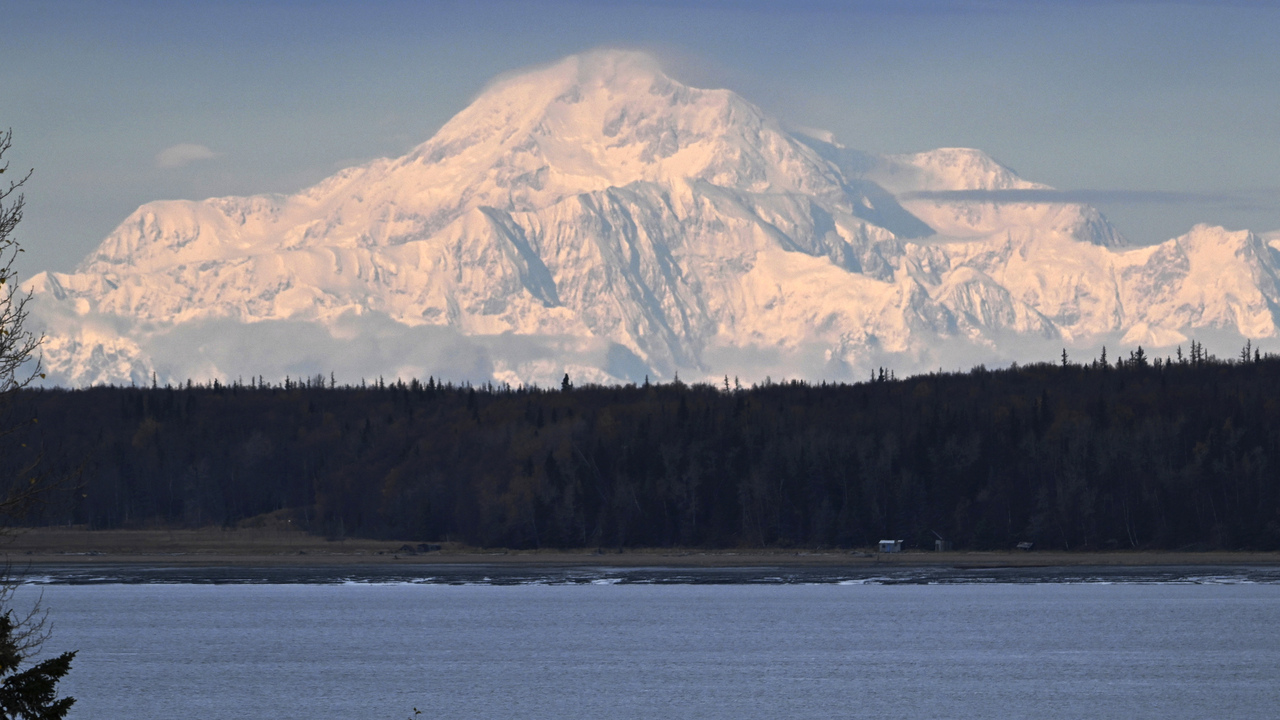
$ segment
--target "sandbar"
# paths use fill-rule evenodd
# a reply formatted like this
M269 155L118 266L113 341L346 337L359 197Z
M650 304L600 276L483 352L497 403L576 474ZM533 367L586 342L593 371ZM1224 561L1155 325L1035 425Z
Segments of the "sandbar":
M704 568L791 567L797 568L922 567L986 568L1196 566L1280 566L1280 552L1095 551L1033 550L936 552L909 549L899 553L879 553L872 549L773 548L767 549L626 548L510 550L472 547L452 542L429 543L351 538L326 538L295 530L205 528L201 529L92 530L77 528L11 528L0 542L0 552L11 566L75 564L121 564L158 567L197 567L204 566L265 567L353 565L484 565L569 567L582 566Z

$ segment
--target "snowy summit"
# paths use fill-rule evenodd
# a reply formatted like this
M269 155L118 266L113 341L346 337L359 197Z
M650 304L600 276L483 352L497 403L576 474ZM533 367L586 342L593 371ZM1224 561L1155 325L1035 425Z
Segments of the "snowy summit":
M1042 190L976 149L943 149L911 155L877 156L848 149L822 132L790 130L731 91L690 88L670 78L645 54L602 50L497 81L430 139L403 156L351 168L297 194L154 202L141 206L71 273L42 273L27 281L46 331L45 360L51 381L66 385L222 378L336 373L341 378L409 376L549 384L568 371L579 383L728 375L860 379L876 365L908 371L1008 359L1052 359L1059 347L1092 347L1111 340L1159 351L1203 329L1252 339L1277 335L1279 239L1203 226L1160 245L1130 249L1097 210L1084 205L1006 201L977 191Z

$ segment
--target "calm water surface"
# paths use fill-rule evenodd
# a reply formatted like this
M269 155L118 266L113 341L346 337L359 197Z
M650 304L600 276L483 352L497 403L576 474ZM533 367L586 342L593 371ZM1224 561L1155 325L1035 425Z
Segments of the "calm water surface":
M934 584L431 584L397 582L340 584L151 582L131 584L55 585L23 587L18 604L42 592L56 629L48 649L81 651L64 688L79 699L70 718L372 718L403 719L420 708L428 718L1275 718L1280 710L1280 585L1060 582L1001 582Z

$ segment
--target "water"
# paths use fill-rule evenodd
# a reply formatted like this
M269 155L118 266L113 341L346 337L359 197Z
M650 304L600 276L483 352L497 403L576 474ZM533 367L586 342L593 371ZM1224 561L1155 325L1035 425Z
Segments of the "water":
M427 582L368 577L274 574L264 580L202 572L147 581L99 574L96 584L63 584L67 575L44 575L44 587L23 587L18 606L42 591L56 628L48 650L80 649L63 689L79 699L70 718L407 718L418 707L426 718L1206 718L1274 718L1280 702L1280 587L1272 571L1078 573L1058 582L1050 571L1026 571L973 582L940 581L935 571L916 571L915 579L830 576L815 585L778 572L735 571L723 584L671 580L708 577L693 571L552 571L516 582L491 567Z

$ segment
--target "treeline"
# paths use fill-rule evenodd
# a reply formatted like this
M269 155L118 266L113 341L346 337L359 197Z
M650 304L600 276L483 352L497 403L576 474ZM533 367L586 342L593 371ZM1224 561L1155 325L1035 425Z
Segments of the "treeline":
M41 471L65 481L47 494L28 522L100 528L229 525L278 510L314 533L513 547L866 547L885 537L931 548L936 533L960 548L1008 548L1022 541L1053 549L1280 549L1280 359L1245 350L1237 359L1220 362L1195 345L1190 357L1152 362L1139 349L1116 362L1058 363L892 379L888 372L854 385L771 383L742 389L733 383L534 389L417 382L338 388L329 377L296 382L24 391L11 409L37 421L22 426L4 464L13 468L39 456Z

